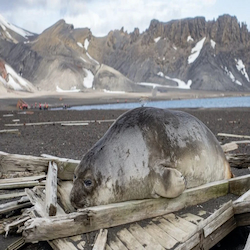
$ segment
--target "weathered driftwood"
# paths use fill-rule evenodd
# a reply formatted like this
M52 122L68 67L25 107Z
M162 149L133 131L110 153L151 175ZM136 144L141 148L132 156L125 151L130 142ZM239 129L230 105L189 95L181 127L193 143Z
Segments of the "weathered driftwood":
M94 245L92 250L105 250L105 248L107 240L108 230L106 229L101 229L99 233L96 241Z
M227 154L226 157L231 167L240 168L246 168L250 166L250 155L248 154Z
M231 151L238 149L238 144L234 142L229 142L231 143L227 143L223 145L221 145L222 148L225 153Z
M7 133L19 133L19 130L17 129L7 129L5 130L0 130L0 134Z
M0 219L0 234L6 233L5 232L5 227L6 225L11 223L20 217L21 216L11 216L11 217Z
M6 203L0 205L0 214L5 214L19 209L24 208L31 206L31 204L27 196L23 196L23 197L16 201L13 201Z
M68 180L73 181L74 171L76 167L80 162L80 160L69 159L65 158L61 158L54 156L46 154L42 154L41 156L50 160L51 160L55 161L58 167L58 178L62 180Z
M45 203L46 211L49 216L54 216L56 215L57 207L57 164L54 162L50 162L49 165L47 177L46 182L46 198Z
M103 228L107 228L132 222L154 217L176 211L184 207L200 203L216 197L222 196L227 194L229 189L229 180L225 180L214 183L211 183L195 188L187 190L180 196L174 199L167 199L163 198L155 199L149 199L137 201L131 201L101 206L93 207L81 210L79 212L68 214L70 215L51 217L50 219L36 218L26 222L23 234L28 242L31 241L47 240L64 237L97 230Z
M0 152L0 171L1 173L22 172L32 172L36 173L43 172L47 172L47 171L49 160L45 158L41 157L30 156L26 155L10 154L2 152Z
M0 179L0 184L8 184L20 182L35 181L40 181L46 179L46 175L44 174L40 175L34 176L21 177L8 179Z
M43 172L47 173L49 161L53 160L57 164L58 168L58 177L62 180L72 180L75 168L79 164L80 160L75 160L63 158L54 157L46 155L43 155L47 157L38 157L26 155L10 154L0 151L0 172L3 174L20 172L24 172L43 173Z
M230 179L229 182L229 193L231 193L240 196L247 192L250 188L250 174L242 176L241 176L234 178Z
M4 235L8 236L7 235L12 229L21 227L25 222L26 221L31 218L29 217L31 216L25 215L23 216L18 217L16 220L15 220L10 223L9 223L5 226L4 231L7 233Z
M250 139L250 136L248 135L239 135L224 133L219 133L216 135L226 137L240 138L243 138Z

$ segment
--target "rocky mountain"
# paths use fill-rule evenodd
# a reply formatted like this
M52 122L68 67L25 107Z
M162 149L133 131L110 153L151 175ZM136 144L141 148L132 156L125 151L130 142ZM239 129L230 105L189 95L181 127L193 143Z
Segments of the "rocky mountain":
M141 92L150 91L155 87L161 91L171 88L175 88L220 91L250 91L250 34L245 23L238 23L237 18L227 15L222 15L217 20L207 21L202 17L190 18L165 22L161 22L157 20L152 20L148 29L141 33L137 27L132 33L127 33L124 29L111 31L104 37L95 37L88 28L74 29L73 25L66 24L64 20L59 21L38 35L22 30L4 20L0 16L0 56L3 60L0 64L0 85L13 86L7 83L10 77L16 82L20 81L9 68L13 68L19 77L25 80L29 84L23 85L22 90L29 91L43 90L72 91L83 91L88 88L95 89L105 89L111 91Z

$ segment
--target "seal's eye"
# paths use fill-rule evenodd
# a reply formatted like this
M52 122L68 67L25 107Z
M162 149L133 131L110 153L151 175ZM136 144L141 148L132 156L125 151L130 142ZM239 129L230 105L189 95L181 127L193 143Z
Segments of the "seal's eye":
M84 180L85 187L86 186L88 187L92 185L92 181L88 179L89 180Z
M76 178L76 175L74 174L73 180L77 179Z

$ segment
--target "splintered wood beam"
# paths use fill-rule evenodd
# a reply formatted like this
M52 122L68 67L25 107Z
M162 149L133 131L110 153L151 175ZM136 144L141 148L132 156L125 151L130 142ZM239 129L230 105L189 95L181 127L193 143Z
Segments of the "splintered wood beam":
M49 162L49 166L48 171L46 182L46 212L47 212L49 216L55 216L57 211L57 164L54 162Z
M101 229L125 224L174 212L183 208L189 206L204 202L210 199L225 195L228 193L229 187L229 180L224 180L218 182L210 183L199 187L186 190L183 194L176 198L172 199L163 198L155 199L150 199L131 201L106 205L87 208L64 216L59 216L47 218L35 218L26 222L23 234L27 242L48 240L76 235Z
M69 159L65 158L59 158L59 157L46 154L42 154L41 156L50 160L52 160L57 163L58 167L58 178L62 180L66 180L73 181L74 171L76 167L80 162L80 160Z
M68 159L64 158L59 158L54 156L42 155L46 157L39 157L27 155L11 154L6 153L0 151L0 172L3 174L13 173L20 172L27 172L40 173L44 172L47 173L48 169L49 161L53 160L57 164L58 168L58 177L62 180L73 180L74 171L76 167L80 162L79 160Z
M6 203L0 205L0 214L5 214L10 212L13 211L23 208L30 207L31 205L31 204L27 196L24 196L22 197L18 200L17 201L13 201Z
M10 154L2 152L0 152L0 172L4 174L6 173L17 172L32 172L36 173L43 172L47 172L47 171L49 160L45 158L41 157L37 157L28 155Z

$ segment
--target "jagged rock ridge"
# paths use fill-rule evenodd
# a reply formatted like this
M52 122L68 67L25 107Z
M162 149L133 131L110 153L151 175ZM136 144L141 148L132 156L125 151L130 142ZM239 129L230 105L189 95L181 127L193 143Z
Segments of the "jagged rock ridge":
M38 89L49 90L65 90L76 89L83 90L87 88L100 89L105 89L113 91L150 91L152 87L157 85L159 90L163 90L170 87L176 88L229 91L250 91L250 85L249 77L250 71L250 34L245 23L238 23L237 18L227 15L222 15L217 20L207 21L203 17L189 18L162 23L157 20L152 20L148 29L140 34L138 27L131 33L124 32L123 28L119 30L110 31L106 37L94 37L89 28L74 29L73 25L66 24L64 20L60 20L39 35L31 34L18 41L7 39L5 35L0 35L0 54L1 58Z

